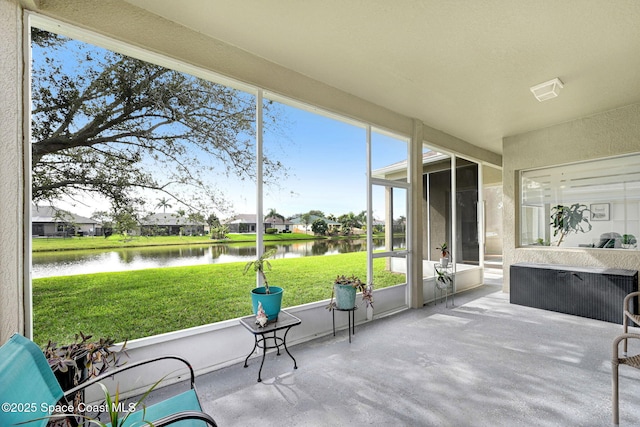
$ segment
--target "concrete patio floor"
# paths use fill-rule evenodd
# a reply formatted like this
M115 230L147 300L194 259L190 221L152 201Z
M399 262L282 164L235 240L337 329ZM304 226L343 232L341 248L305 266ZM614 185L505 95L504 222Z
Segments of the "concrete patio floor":
M456 295L454 308L432 303L419 310L409 310L356 327L353 342L349 344L347 330L290 347L299 367L293 371L293 361L285 354L268 353L262 373L263 383L256 382L261 359L251 358L247 369L241 363L197 378L197 387L205 410L215 418L219 426L349 426L371 425L416 426L611 426L611 341L623 330L621 325L509 304L509 295L501 291L501 276L488 274L484 286ZM640 426L640 371L621 366L620 426ZM251 337L247 335L247 352L251 350Z

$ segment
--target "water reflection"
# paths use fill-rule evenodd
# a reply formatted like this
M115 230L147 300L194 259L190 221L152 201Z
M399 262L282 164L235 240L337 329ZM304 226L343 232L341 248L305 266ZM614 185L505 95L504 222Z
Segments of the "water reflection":
M246 261L256 258L256 246L249 244L213 244L209 245L191 245L133 248L124 249L74 252L32 253L32 278L38 278L64 275L87 274L102 272L112 272L150 268L197 265ZM268 245L278 249L274 258L291 258L309 256L320 256L361 251L366 250L366 240L319 240ZM405 238L394 238L393 248L405 247ZM374 239L374 250L384 248L384 239Z

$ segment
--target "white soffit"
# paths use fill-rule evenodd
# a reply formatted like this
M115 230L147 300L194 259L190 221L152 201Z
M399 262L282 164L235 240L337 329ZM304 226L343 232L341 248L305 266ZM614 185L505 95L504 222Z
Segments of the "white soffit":
M640 101L640 80L636 76L640 61L640 2L633 0L570 0L559 2L555 0L494 0L479 2L359 0L275 1L251 0L124 0L129 3L194 30L374 103L419 120L432 127L497 153L502 153L502 137L545 127ZM554 75L570 83L552 103L540 103L531 96L529 87Z

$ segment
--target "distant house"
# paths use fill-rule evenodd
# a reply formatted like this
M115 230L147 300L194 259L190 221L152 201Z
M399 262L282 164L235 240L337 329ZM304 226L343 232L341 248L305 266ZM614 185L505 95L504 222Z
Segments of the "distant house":
M301 217L296 217L291 219L291 224L292 222L294 232L304 233L308 233L312 232L312 223L318 219L324 220L327 224L329 230L340 230L343 225L339 222L315 215L311 215L308 224L305 224Z
M90 236L103 235L102 225L97 221L51 206L44 206L32 205L32 237L67 237L75 235Z
M140 220L140 229L142 235L204 235L206 223L191 221L186 216L180 216L174 213L159 213L148 215Z
M278 230L278 233L286 232L290 232L292 227L292 223L288 220L284 220L280 218L271 217L267 217L263 220L265 220L265 228L274 228Z
M234 233L255 233L257 228L257 216L254 214L238 214L229 219L226 223L229 228L229 232ZM269 217L264 219L264 229L271 228L276 228L280 232L284 232L289 231L292 224L286 220L284 221L279 218Z
M257 227L256 214L237 214L225 222L228 227L230 233L255 233Z
M374 228L374 232L377 230L384 230L385 228L385 221L374 219L372 221L372 225Z

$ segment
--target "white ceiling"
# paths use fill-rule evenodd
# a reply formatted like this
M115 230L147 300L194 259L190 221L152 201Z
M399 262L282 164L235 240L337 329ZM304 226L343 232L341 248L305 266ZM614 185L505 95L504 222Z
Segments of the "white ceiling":
M502 137L545 127L640 101L640 1L632 0L246 0L126 0L131 4L369 101L410 117L418 118L428 125L496 153L502 153ZM558 76L566 85L558 98L539 103L528 88Z

